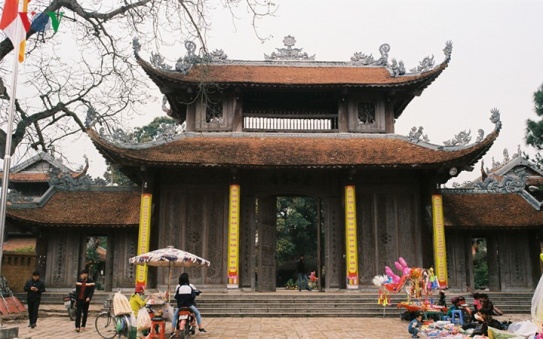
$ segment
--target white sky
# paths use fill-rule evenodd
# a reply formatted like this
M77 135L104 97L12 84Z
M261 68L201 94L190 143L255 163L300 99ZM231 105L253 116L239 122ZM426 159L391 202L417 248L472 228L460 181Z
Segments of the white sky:
M543 1L510 0L468 1L374 0L370 1L356 0L274 0L278 7L275 16L266 18L256 23L260 36L274 36L263 43L257 38L243 8L238 11L239 20L233 20L228 10L216 10L211 20L213 27L208 39L208 49L223 49L229 59L264 60L264 55L283 47L283 37L290 34L296 38L296 46L311 55L315 54L318 61L348 61L356 51L379 57L379 46L384 43L390 44L389 59L403 60L407 70L416 67L425 56L434 55L437 64L443 61L445 41L453 41L452 59L448 68L418 97L414 99L402 114L396 125L396 134L407 135L413 126L422 126L431 143L442 145L444 140L450 140L461 131L471 130L472 142L476 141L478 129L483 129L486 135L495 127L490 121L490 110L495 107L500 110L503 127L496 143L484 158L486 168L491 166L493 157L502 162L504 148L508 149L510 155L516 153L518 145L531 155L535 152L524 144L526 119L538 120L533 109L533 93L543 82ZM70 160L82 164L82 152L91 157L91 176L102 176L105 166L90 143L81 140L72 146L75 156ZM185 54L185 48L159 50L173 66L176 59ZM138 126L144 124L163 114L158 100ZM461 175L457 181L471 180L479 175L479 163L474 172ZM141 51L148 55L151 50Z

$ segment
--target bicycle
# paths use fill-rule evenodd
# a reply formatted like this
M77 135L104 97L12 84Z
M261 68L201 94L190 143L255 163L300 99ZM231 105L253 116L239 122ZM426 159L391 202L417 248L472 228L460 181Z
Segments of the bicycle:
M124 337L128 338L129 334L130 326L130 320L128 316L124 315L114 316L112 313L112 299L106 299L104 303L103 311L99 314L97 316L95 320L95 326L96 330L101 337L105 339L112 339L116 337L120 338Z

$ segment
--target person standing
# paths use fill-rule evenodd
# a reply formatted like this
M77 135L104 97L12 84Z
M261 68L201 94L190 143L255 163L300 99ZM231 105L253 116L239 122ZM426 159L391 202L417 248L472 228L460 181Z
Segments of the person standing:
M298 260L297 263L296 270L298 278L298 289L300 292L303 288L309 291L311 291L311 290L308 285L308 281L307 272L305 266L304 257L305 256L301 255Z
M29 324L28 326L32 328L36 327L38 317L38 313L41 300L41 294L46 291L44 283L40 279L40 272L34 271L32 274L32 278L25 283L24 287L24 291L27 292L27 302L29 318Z
M133 295L130 297L129 302L132 310L135 317L137 317L139 310L145 306L148 299L143 297L144 295L144 287L139 285L135 287L135 291Z
M77 332L84 331L86 324L90 302L92 298L94 293L95 285L93 281L88 277L88 270L84 269L80 273L79 277L76 282L76 308L75 331Z

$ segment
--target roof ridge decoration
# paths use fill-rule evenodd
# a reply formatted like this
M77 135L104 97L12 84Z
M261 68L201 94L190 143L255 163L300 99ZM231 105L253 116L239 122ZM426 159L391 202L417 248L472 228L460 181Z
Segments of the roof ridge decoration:
M458 147L456 148L467 146L471 140L471 130L466 131L464 130L455 135L453 139L443 141L444 146L438 146L438 149L442 149L445 147ZM429 144L429 139L427 135L423 133L423 127L421 126L417 127L415 126L411 128L411 129L407 137L409 141L416 144L422 141ZM500 111L496 108L491 109L491 114L490 121L495 124L495 130L498 131L501 129L502 124L500 118ZM475 142L476 145L484 140L484 130L479 128L478 132L478 136Z
M86 174L75 178L59 169L54 168L50 170L51 174L51 177L48 181L50 186L54 186L57 190L77 191L81 191L88 190L92 186L107 186L107 181L101 178L93 178Z
M349 65L363 67L383 67L388 70L392 77L396 77L404 75L414 75L428 72L436 68L435 60L433 55L424 58L417 67L411 68L408 73L402 60L398 61L393 57L389 63L388 56L390 49L390 44L384 43L379 47L380 57L376 60L371 53L370 55L360 52L355 52L349 61L324 62L327 64L342 65ZM222 49L217 49L210 53L205 50L205 46L201 48L202 56L196 54L196 44L191 41L185 41L186 55L178 59L175 65L175 70L186 76L195 64L212 63L249 64L258 64L262 61L252 61L228 60L227 56ZM315 61L315 55L309 56L306 52L302 52L303 48L293 48L296 42L295 37L288 34L283 40L286 48L276 48L277 52L272 52L270 55L264 54L264 63L270 64L270 62L276 63L296 61L303 65L303 63L321 65L320 63ZM169 71L173 69L171 66L165 64L164 59L159 53L151 53L150 64L158 69ZM453 45L452 41L446 41L446 45L443 51L445 55L445 61L437 66L440 66L449 62L451 58ZM133 37L133 47L135 58L140 58L139 53L141 46L138 37Z
M284 36L283 42L286 48L276 48L277 52L272 52L270 55L264 54L265 60L272 61L298 60L304 60L315 61L315 54L310 56L305 52L302 53L303 48L293 48L296 42L296 38L290 35Z
M515 174L508 174L502 177L498 177L494 175L489 175L482 181L465 182L464 184L453 183L453 189L446 189L446 191L457 193L462 193L466 194L473 193L499 193L503 194L512 193L522 193L525 189L527 174L525 168L521 168L514 170Z

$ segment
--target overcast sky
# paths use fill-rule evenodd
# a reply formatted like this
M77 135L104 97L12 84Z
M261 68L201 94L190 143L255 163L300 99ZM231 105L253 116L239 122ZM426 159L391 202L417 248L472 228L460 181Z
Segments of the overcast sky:
M533 109L533 93L543 82L543 1L508 0L502 1L380 0L371 1L276 0L277 8L275 16L266 18L256 24L260 36L272 36L263 43L256 36L243 10L238 11L239 20L233 20L228 11L217 9L211 18L213 29L209 32L208 49L223 49L229 59L244 60L264 60L264 55L283 47L282 39L287 35L293 35L297 42L295 46L316 57L317 61L348 61L356 51L379 57L379 46L384 43L390 44L389 59L403 60L407 70L416 67L424 57L433 55L437 65L444 60L443 49L447 40L453 41L452 59L447 69L420 96L415 98L405 110L396 123L396 134L407 135L412 126L422 126L431 143L442 145L443 141L452 139L458 132L471 130L472 142L476 141L478 129L483 129L486 136L495 127L490 121L490 110L495 107L500 110L503 127L495 145L484 158L486 168L491 166L493 157L502 162L504 148L508 149L510 155L516 153L518 145L531 155L535 151L524 145L526 119L537 119ZM106 168L93 156L93 146L84 146L84 152L92 156L90 175L101 176ZM185 54L184 48L159 50L173 65L177 59ZM163 114L159 102L142 124ZM457 181L471 180L479 175L478 163L474 172L461 175Z

